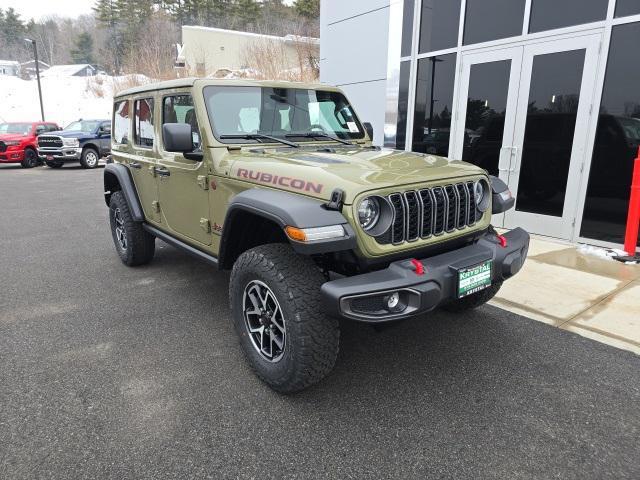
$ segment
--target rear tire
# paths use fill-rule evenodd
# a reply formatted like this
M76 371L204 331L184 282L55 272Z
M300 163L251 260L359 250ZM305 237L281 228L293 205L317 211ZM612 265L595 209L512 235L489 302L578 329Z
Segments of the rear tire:
M456 300L442 307L444 310L455 313L460 313L480 307L492 299L498 292L502 286L502 282L498 282L493 284L489 287L479 292L470 295L461 299Z
M36 152L30 148L26 148L24 154L24 158L21 164L22 168L35 168L38 164L38 156Z
M111 194L110 202L109 215L113 241L117 252L122 262L129 266L137 266L149 263L153 258L155 251L155 237L146 231L143 227L141 222L134 221L132 217L127 203L120 191L117 191Z
M99 162L99 154L94 148L88 147L83 150L81 157L80 163L83 168L89 169L93 169L97 167Z
M281 393L293 393L304 389L320 381L334 368L339 348L339 330L338 321L323 314L320 298L320 288L325 279L311 258L296 254L288 244L269 244L256 247L243 253L235 263L231 275L229 291L233 322L246 358L257 376L271 388Z

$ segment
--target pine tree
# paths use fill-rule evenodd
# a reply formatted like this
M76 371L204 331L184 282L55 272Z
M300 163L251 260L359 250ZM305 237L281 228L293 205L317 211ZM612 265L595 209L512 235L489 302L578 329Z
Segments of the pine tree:
M93 39L88 32L82 32L76 40L74 49L70 53L74 63L83 64L85 63L94 65L95 61L93 54Z
M319 16L320 4L320 0L295 0L294 4L294 8L298 14L309 19L317 19Z

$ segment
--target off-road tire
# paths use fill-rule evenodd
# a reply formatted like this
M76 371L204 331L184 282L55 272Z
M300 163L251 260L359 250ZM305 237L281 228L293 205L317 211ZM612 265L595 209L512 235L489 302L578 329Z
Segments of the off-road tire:
M91 147L86 147L82 152L80 162L81 166L86 169L92 169L96 168L99 164L100 155L98 151ZM95 162L93 161L95 157Z
M39 161L37 153L31 148L26 148L24 154L24 158L21 163L21 168L33 168L37 166Z
M155 237L143 229L142 223L134 221L132 217L127 203L123 195L119 190L111 194L110 200L109 217L113 240L117 252L123 263L129 266L137 266L149 263L153 258L155 251ZM126 237L126 245L124 248L117 236L116 225L116 218L117 214L121 220Z
M455 313L459 313L480 307L492 299L498 292L502 286L502 282L498 282L493 284L489 287L476 293L470 295L461 299L456 300L443 306L442 309Z
M57 161L47 161L44 163L48 166L46 167L57 169L57 168L61 168L63 166L63 162Z
M339 321L322 313L320 288L325 279L311 258L296 254L289 244L267 244L246 251L235 262L231 275L229 291L233 322L246 358L257 376L274 390L283 393L293 393L304 389L320 381L333 369L339 351ZM265 283L276 297L285 318L286 334L282 356L277 362L268 361L255 348L246 325L243 303L245 289L249 283L256 280Z

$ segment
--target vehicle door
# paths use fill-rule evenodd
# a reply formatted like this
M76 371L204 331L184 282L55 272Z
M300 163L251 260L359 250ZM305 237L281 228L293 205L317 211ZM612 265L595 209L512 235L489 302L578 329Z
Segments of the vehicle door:
M209 165L203 160L186 159L183 154L164 151L164 142L159 142L158 193L163 223L176 235L203 245L211 245L212 239L209 209ZM191 127L193 140L196 151L201 150L201 134L192 96L188 91L165 94L162 99L162 125L166 123L188 123ZM162 135L161 127L158 135Z
M103 156L109 153L110 149L111 141L111 125L109 121L105 121L100 124L98 131L98 142L100 150L100 155Z
M140 99L132 100L128 99L119 101L114 104L113 123L113 140L111 146L111 153L115 161L127 166L130 172L147 221L158 224L160 220L156 176L155 178L156 159L153 152L154 134L153 129L144 128L145 137L141 138L139 128L141 107L139 103L144 102L143 110L145 119L153 125L152 118L154 99ZM135 136L134 134L133 121L136 123Z

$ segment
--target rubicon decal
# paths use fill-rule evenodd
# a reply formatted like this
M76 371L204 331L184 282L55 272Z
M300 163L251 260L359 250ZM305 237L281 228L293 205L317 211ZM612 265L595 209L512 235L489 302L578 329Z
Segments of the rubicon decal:
M309 192L321 193L323 189L323 185L321 184L310 182L300 179L284 176L273 175L269 173L261 172L241 168L237 170L237 177L254 180L264 184L269 184Z

